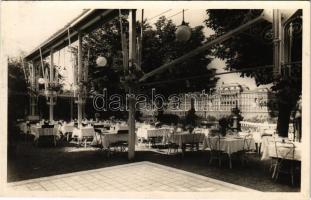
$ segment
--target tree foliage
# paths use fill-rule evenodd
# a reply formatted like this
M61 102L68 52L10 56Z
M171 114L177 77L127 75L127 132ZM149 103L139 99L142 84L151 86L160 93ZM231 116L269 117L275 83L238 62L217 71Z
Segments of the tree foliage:
M214 55L226 61L226 68L229 70L237 70L246 69L249 67L256 67L273 64L273 36L271 28L271 24L265 21L254 25L245 32L234 37L219 45L216 45L213 50ZM274 110L278 109L278 132L282 135L287 136L289 122L291 113L297 102L301 93L302 79L301 68L301 64L296 65L290 64L291 70L286 69L287 65L286 64L282 66L282 75L278 78L273 77L273 68L251 70L241 73L242 76L254 77L257 85L264 84L273 83L273 89L276 95L276 98L271 98L269 104L270 109ZM212 39L227 32L260 15L263 10L206 10L207 18L205 21L206 26L214 30L215 34L211 36ZM297 12L299 16L292 21L293 29L293 36L290 50L292 54L290 59L285 61L290 63L293 62L302 62L302 33L301 28L302 20L298 17L302 15L302 12Z
M25 114L25 109L28 102L26 91L27 91L27 85L24 74L21 62L17 59L8 59L8 122L12 121L12 122L16 120L18 118L24 118Z
M142 67L144 72L148 72L183 55L202 45L205 41L205 38L203 30L204 26L198 26L191 28L191 37L189 41L185 42L180 42L175 39L175 31L177 27L172 21L167 19L163 15L155 24L155 29L149 28L144 31L143 46L143 54ZM217 79L213 75L216 69L208 69L207 66L210 62L211 58L207 56L211 53L207 50L198 55L188 59L186 62L181 63L169 70L150 79L149 81L168 80L181 79L206 74L206 75L210 74L210 78L203 79L194 79L172 82L168 84L156 85L156 89L161 91L162 94L180 93L188 91L195 91L212 88L216 85Z
M100 91L104 87L108 87L109 90L116 91L120 89L120 76L123 76L122 54L121 43L120 24L119 19L115 19L89 34L84 37L84 52L90 49L89 63L90 63L89 83L94 87ZM175 36L175 31L177 27L172 21L167 19L164 16L159 18L153 27L145 21L143 24L142 55L141 67L143 72L146 73L158 67L175 59L197 47L201 46L205 39L203 31L204 26L199 26L192 28L192 37L188 42L184 43L176 41ZM161 81L187 77L205 74L213 74L215 70L205 68L210 62L210 58L206 56L210 51L206 51L196 56L168 71L151 78L149 81ZM168 95L173 92L176 93L192 90L207 89L213 87L218 79L206 79L204 80L192 80L169 83L170 87L165 84L161 84L155 85L156 89L164 95ZM108 67L101 69L96 68L95 60L98 55L102 55L108 58ZM128 23L125 19L123 22L123 31L128 30ZM143 90L151 87L144 87ZM137 22L138 27L141 25Z
M271 23L265 21L260 23L259 23L252 26L246 31L238 35L236 35L230 39L214 47L213 50L214 55L224 60L225 60L227 70L238 70L253 67L263 66L272 64L273 56ZM214 30L216 32L210 38L214 38L230 31L240 26L250 20L255 18L261 14L262 10L250 10L236 9L232 10L228 9L218 10L207 10L207 18L205 21L206 26ZM242 77L246 76L255 78L257 85L270 83L273 81L272 72L272 67L267 69L246 71L241 73Z

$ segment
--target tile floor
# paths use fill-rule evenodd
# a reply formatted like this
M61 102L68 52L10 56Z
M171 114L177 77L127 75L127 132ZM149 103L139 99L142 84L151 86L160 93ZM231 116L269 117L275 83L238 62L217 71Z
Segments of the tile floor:
M20 191L85 191L108 192L228 192L232 191L237 192L244 192L256 191L247 188L199 175L174 168L161 165L146 161L134 163L85 171L47 177L10 183L8 185L9 190Z

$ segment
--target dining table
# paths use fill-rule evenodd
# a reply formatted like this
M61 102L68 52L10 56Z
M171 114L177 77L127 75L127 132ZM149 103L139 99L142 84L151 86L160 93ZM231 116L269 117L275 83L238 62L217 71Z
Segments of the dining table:
M234 136L218 137L219 136L211 137L205 137L203 143L203 149L210 148L209 139L213 144L218 139L220 139L219 145L217 148L230 156L234 153L241 151L245 149L245 141L244 143L245 138L237 135L236 136L232 135ZM254 150L256 149L255 144L255 140L252 138L247 138L249 143L249 145L248 145L250 150Z
M205 137L205 134L203 133L191 133L187 131L188 132L172 133L170 134L165 137L165 143L172 143L176 144L180 147L182 148L185 144L198 144L203 142Z
M41 137L48 136L54 136L54 141L55 139L54 143L55 141L56 143L56 138L59 137L58 132L58 126L55 125L53 128L43 128L42 126L38 125L34 125L30 126L30 134L34 135L34 141L39 141L37 140Z
M208 136L211 131L209 128L194 128L193 132L196 133L202 133L206 136Z
M19 129L21 133L26 134L28 133L28 129L29 130L26 122L21 122L17 124L17 126Z
M229 167L231 170L232 166L232 154L240 152L243 152L244 150L251 151L256 149L255 142L255 140L251 137L245 137L247 136L242 137L239 135L227 135L226 137L220 136L216 136L210 137L212 136L205 137L203 144L203 149L209 148L210 149L214 148L214 150L222 151L224 153L228 155L229 161ZM209 146L211 145L215 146L213 147ZM219 143L216 142L219 140Z
M63 134L68 133L72 133L75 127L74 128L74 123L64 123L59 127L59 131Z
M148 140L149 138L158 137L165 137L172 132L173 129L171 128L166 127L164 128L138 128L137 131L137 137Z
M76 138L81 141L84 137L94 137L95 135L95 131L93 127L91 126L85 126L87 127L75 128L73 129L72 136L74 138Z
M129 134L122 134L112 133L106 132L108 133L101 134L99 141L100 141L99 143L101 144L103 149L109 149L112 144L119 142L123 142L127 143L129 138Z
M271 158L282 158L288 160L292 160L301 161L302 143L298 142L288 141L290 140L284 140L281 138L265 137L264 139L263 137L262 150L262 155L261 160L267 160Z

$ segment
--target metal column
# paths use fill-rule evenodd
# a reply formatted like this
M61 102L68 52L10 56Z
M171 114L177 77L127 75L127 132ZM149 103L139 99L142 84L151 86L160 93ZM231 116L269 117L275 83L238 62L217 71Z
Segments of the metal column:
M129 160L133 160L135 155L135 142L136 138L135 127L135 98L134 98L130 96L129 101L129 117L128 121L129 131L128 154L128 158ZM136 67L134 65L136 57L136 10L130 10L129 17L129 69ZM133 92L133 90L129 88L129 93Z
M83 88L82 88L80 83L82 78L82 35L80 31L78 34L78 79L77 84L80 86L78 96L78 127L81 127L82 119L82 94Z

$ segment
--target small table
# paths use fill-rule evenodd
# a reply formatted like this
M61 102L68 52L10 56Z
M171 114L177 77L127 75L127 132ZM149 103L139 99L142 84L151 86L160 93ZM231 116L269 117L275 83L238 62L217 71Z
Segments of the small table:
M187 145L190 144L191 149L194 149L194 146L198 151L199 149L199 143L203 142L204 138L205 138L205 134L201 133L194 133L184 132L180 133L175 133L171 134L164 139L166 143L178 144L177 149L179 146L182 150L182 154L184 155L186 148Z
M263 141L262 152L262 156L261 160L266 160L270 158L274 158L283 157L284 159L291 160L301 161L301 155L302 147L301 143L297 142L292 142L293 145L294 143L294 148L293 146L286 143L282 144L283 143L277 143L277 147L274 145L276 145L274 141L269 141L268 138ZM278 154L277 156L276 148L278 148Z
M64 125L60 126L59 131L63 134L68 133L72 133L74 129L74 124L72 123L68 124L62 124Z
M149 141L149 149L152 143L156 143L156 138L161 138L162 136L162 142L164 142L164 140L172 131L172 129L170 128L138 128L137 133L137 137L142 138L140 139L145 139Z
M53 128L43 128L40 126L31 126L30 129L30 134L34 135L34 140L35 142L39 140L38 139L42 136L53 136L54 142L55 147L56 145L56 140L58 129L58 127L56 126Z
M129 138L129 134L124 134L108 133L103 133L105 134L101 134L101 143L103 148L106 149L110 149L108 148L112 145L111 144L119 142L125 142L127 143Z
M26 123L24 122L20 123L18 123L17 126L22 133L27 134L28 132L28 128Z
M184 132L180 133L170 134L167 139L167 141L173 143L178 144L181 148L183 145L184 144L195 143L199 143L203 142L204 138L205 138L205 134L201 133L195 133Z
M230 168L232 168L231 159L231 155L234 153L245 150L244 149L244 144L245 144L244 140L246 140L242 137L221 137L220 140L218 150L225 152L228 156L229 158L229 162ZM214 142L218 139L218 135L217 137L209 137L211 138L205 137L203 144L203 149L209 148L209 144L208 140L210 139L212 143L216 143ZM249 142L249 150L254 150L256 149L255 144L255 142L253 138L248 138Z
M70 135L72 135L74 128L74 123L70 123L68 124L64 124L59 127L59 131L67 140L68 142L69 140Z
M72 137L77 139L78 144L80 144L80 143L84 138L85 146L86 148L87 139L92 138L92 140L95 136L95 131L93 127L80 127L82 128L77 129L79 128L74 128L73 130Z

